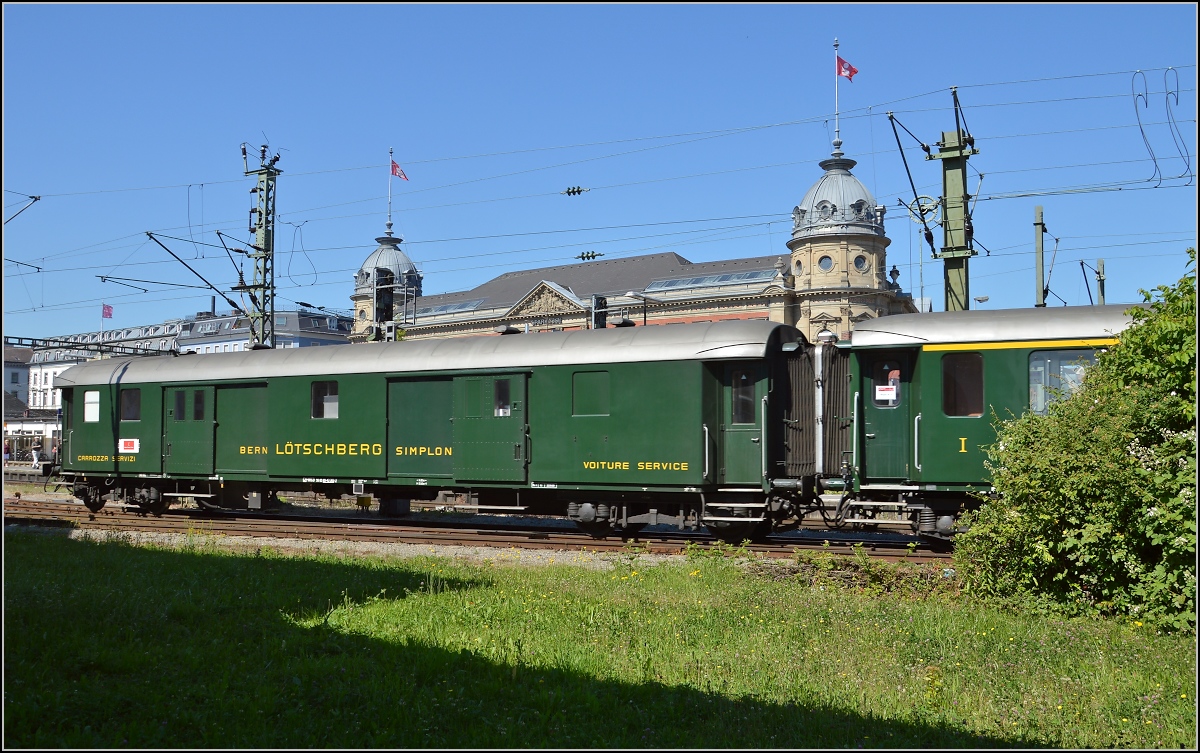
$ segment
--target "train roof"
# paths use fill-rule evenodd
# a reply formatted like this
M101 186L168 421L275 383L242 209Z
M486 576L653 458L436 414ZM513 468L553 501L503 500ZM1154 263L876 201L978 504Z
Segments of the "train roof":
M852 333L851 342L853 347L916 346L938 344L1111 338L1129 326L1132 318L1126 313L1134 304L1118 305L1002 309L894 315L858 323Z
M761 358L781 343L803 341L803 335L791 326L760 320L729 320L716 322L493 336L482 336L222 353L102 359L65 369L56 379L57 386L236 380L291 376L373 373L409 373L518 368L537 366L665 361Z

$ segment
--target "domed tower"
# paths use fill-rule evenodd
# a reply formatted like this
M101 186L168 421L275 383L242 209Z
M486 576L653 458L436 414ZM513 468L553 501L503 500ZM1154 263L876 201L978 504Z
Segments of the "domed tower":
M791 252L793 277L798 309L794 318L796 326L813 342L823 329L845 339L856 321L894 313L916 312L910 297L901 293L896 281L900 272L893 267L889 282L886 261L886 249L890 243L884 231L885 207L877 205L871 192L849 171L858 163L843 156L841 139L834 138L831 158L818 163L825 173L807 192L793 212L793 233L787 245Z
M391 220L386 223L385 235L375 239L379 245L366 259L355 276L355 292L351 297L355 313L354 329L349 339L353 342L363 342L382 338L385 323L395 321L400 325L411 324L415 319L415 301L422 293L422 277L411 260L398 246L404 239L393 235Z

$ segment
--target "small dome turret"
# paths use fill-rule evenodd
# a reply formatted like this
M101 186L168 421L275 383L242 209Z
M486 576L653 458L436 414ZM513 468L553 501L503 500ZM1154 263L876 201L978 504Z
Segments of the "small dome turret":
M864 232L881 236L885 235L883 223L885 208L877 205L870 191L849 171L857 164L855 160L843 157L840 138L833 141L834 150L829 158L818 164L826 172L807 192L793 212L793 239L833 234Z
M355 276L355 294L370 294L372 290L373 276L378 274L377 270L385 270L391 273L388 284L408 279L410 288L415 288L416 295L421 295L421 287L422 277L409 257L398 246L404 239L392 235L390 221L386 234L375 239L379 245L366 259Z

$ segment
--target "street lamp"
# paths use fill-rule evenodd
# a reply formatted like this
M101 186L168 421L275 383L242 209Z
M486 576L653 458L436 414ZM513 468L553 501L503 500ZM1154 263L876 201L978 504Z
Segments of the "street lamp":
M643 326L647 326L647 301L662 302L662 299L656 298L652 296L648 296L643 293L630 291L625 294L626 297L640 299L643 304Z
M981 304L989 300L989 296L984 295L975 297L974 296L974 300L977 304Z

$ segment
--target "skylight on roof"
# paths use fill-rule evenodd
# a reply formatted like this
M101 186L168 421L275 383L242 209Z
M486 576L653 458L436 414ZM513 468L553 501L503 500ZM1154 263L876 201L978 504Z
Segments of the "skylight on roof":
M470 301L460 302L418 309L415 313L419 316L432 316L436 315L454 313L473 310L481 304L485 299L479 299Z
M703 287L771 280L776 274L772 268L768 270L757 270L735 273L727 273L704 276L653 281L644 291L648 292Z

